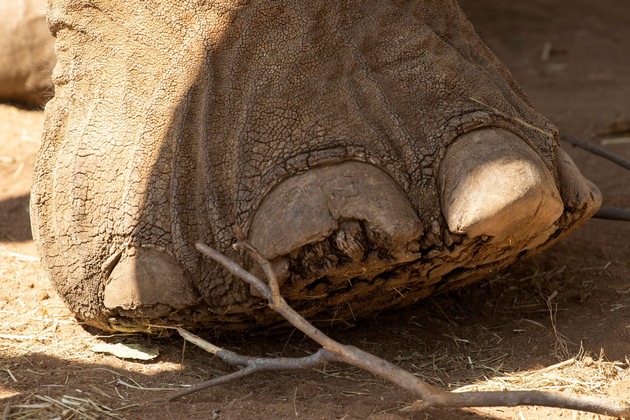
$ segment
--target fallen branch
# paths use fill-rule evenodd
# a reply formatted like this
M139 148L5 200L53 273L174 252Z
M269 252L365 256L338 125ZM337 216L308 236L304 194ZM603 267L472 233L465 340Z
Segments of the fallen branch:
M247 251L256 262L262 267L269 284L266 284L233 261L206 245L197 243L197 249L222 265L234 275L240 278L256 289L268 302L269 306L295 327L323 347L311 356L299 358L258 358L243 356L213 345L182 329L177 329L185 339L200 346L229 364L243 367L238 371L218 377L172 395L169 400L216 385L228 382L260 371L273 370L307 369L323 365L328 362L343 362L362 369L398 385L421 398L413 406L416 410L428 407L462 407L535 405L580 410L605 415L621 417L630 417L630 406L622 406L614 402L594 397L564 394L556 392L529 391L467 392L448 392L427 384L406 370L358 348L336 342L306 320L288 305L280 293L277 279L269 262L265 259L248 243L239 235L239 241L234 248Z

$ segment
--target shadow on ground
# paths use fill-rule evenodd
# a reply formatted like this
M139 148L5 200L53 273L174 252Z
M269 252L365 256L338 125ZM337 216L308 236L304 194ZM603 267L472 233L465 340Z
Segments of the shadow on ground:
M30 196L25 195L7 199L0 202L0 232L0 241L21 242L32 240L32 236L31 229L29 211L29 202Z

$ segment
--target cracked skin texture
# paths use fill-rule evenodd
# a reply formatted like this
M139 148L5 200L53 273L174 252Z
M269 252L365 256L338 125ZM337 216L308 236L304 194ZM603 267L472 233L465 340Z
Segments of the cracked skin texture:
M349 161L367 162L390 175L415 209L422 226L421 259L377 276L304 289L286 289L289 302L314 321L349 320L389 306L406 305L431 294L462 286L523 256L513 254L496 262L478 252L485 239L451 236L442 215L436 177L448 145L459 136L483 127L501 127L527 140L558 184L556 128L534 109L506 69L481 41L454 1L186 1L178 2L49 0L49 25L57 40L58 63L53 75L56 97L47 105L44 138L37 162L32 202L33 231L52 281L71 309L90 324L108 330L146 330L149 323L177 323L189 326L236 330L277 323L277 317L242 283L193 249L199 240L248 265L232 248L234 224L247 232L256 209L278 183L313 168ZM167 254L190 279L196 304L161 317L148 312L141 316L105 308L103 295L112 267L146 249ZM333 252L330 240L306 247L287 267L298 275L314 253ZM581 217L564 214L554 239L574 228ZM360 228L348 222L349 232Z

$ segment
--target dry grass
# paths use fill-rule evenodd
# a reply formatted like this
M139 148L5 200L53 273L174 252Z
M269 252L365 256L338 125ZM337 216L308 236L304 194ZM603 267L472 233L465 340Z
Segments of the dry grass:
M537 295L530 296L528 300L515 300L512 309L516 312L525 307L539 311L545 303L548 319L548 325L522 317L521 321L534 325L554 337L553 347L550 351L560 363L538 369L523 371L514 371L503 366L503 361L512 357L514 354L506 354L500 344L500 338L494 334L499 340L494 342L486 337L485 344L483 339L484 335L477 335L477 339L483 343L480 347L488 350L490 361L485 367L495 375L473 379L474 385L460 385L455 392L474 391L523 390L544 390L563 391L591 395L603 395L608 387L617 382L630 378L630 363L626 357L625 361L607 361L602 348L597 355L590 354L580 345L573 357L570 350L578 346L562 333L557 318L563 292L557 292L569 286L562 275L568 269L565 265L544 271L536 271L529 275L516 276L511 272L496 276L487 283L490 288L501 284L522 287L534 287ZM610 262L600 267L574 267L573 271L604 271L610 266ZM590 294L589 287L584 287L584 293ZM580 300L586 300L588 296L581 296ZM497 359L492 359L493 353ZM467 359L473 360L469 355ZM520 332L526 330L514 330Z
M582 353L574 357L553 365L536 370L521 372L515 372L481 380L474 384L457 388L455 392L476 391L536 390L566 391L578 394L595 395L603 395L606 388L612 383L628 377L630 373L628 362L613 362L605 361L603 356L596 360Z
M58 399L42 395L34 394L31 399L40 403L31 403L11 405L6 406L3 413L3 420L7 419L22 420L38 418L60 418L65 420L74 419L84 419L121 418L121 415L105 405L93 399L81 398L65 395Z
M40 263L29 255L7 252L3 246L0 250L0 277L21 280L13 292L12 300L5 303L0 311L0 355L13 357L35 353L51 354L61 358L70 357L81 357L80 351L86 350L80 341L66 339L71 337L76 339L82 335L78 332L84 332L84 338L89 338L81 328L78 322L52 290L41 269Z

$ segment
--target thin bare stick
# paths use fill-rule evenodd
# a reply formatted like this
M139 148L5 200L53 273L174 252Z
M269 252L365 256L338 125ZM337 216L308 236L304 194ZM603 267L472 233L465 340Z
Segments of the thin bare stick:
M571 135L561 134L560 139L565 141L576 147L582 148L583 149L598 156L602 157L615 163L625 168L626 169L630 169L630 161L629 161L602 148L585 141L572 136Z
M175 393L166 398L166 401L170 401L199 391L205 389L221 384L230 382L234 380L242 378L251 374L255 372L253 368L247 367L240 370L202 382L198 384Z
M286 359L252 359L239 355L222 358L223 350L211 344L208 347L210 352L227 361L246 362L247 367L232 374L216 378L198 386L206 387L245 376L259 370L276 370L272 366L283 369L293 364L295 369L304 369L302 361L311 361L310 357L320 354L316 361L340 361L362 369L396 384L420 397L422 401L415 404L415 408L432 407L462 407L536 405L573 409L619 417L630 417L630 406L622 406L614 402L598 398L550 392L532 391L466 392L457 393L445 391L427 384L409 372L393 364L353 346L344 345L333 340L311 324L289 306L281 295L275 274L269 262L243 238L241 233L236 231L239 241L234 248L247 251L255 261L261 265L268 281L268 285L222 254L203 244L195 244L198 250L223 265L226 269L258 290L260 294L268 300L269 306L289 322L323 347L320 351L309 357L292 359L281 367L273 362ZM264 360L257 369L248 360Z
M593 217L603 219L609 220L626 221L630 221L630 209L617 208L613 207L601 207L596 213Z
M561 134L559 138L574 146L581 148L589 152L618 164L626 169L630 169L630 161L627 160L604 149L588 142L566 134ZM592 217L609 220L626 221L630 221L630 209L617 208L613 207L603 207Z

